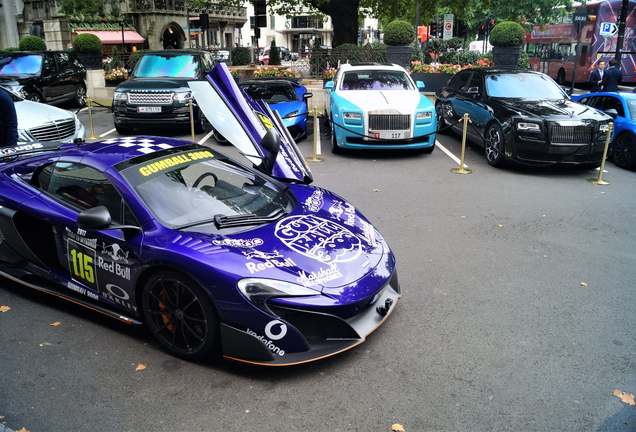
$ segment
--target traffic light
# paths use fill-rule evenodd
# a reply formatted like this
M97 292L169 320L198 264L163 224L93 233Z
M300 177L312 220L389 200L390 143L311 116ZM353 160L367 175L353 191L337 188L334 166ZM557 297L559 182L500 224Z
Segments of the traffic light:
M437 38L438 36L438 24L437 19L430 23L429 30L429 34L431 38Z
M266 0L253 0L254 6L255 23L255 27L267 27L267 15Z

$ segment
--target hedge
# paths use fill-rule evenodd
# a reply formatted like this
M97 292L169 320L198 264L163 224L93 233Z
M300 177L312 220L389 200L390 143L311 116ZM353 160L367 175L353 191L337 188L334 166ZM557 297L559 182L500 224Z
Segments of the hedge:
M386 63L386 47L382 45L374 45L378 48L369 45L359 46L352 44L343 44L331 50L317 47L312 49L310 60L310 67L313 74L322 76L322 72L329 67L337 67L339 63L374 63L372 62L382 63Z
M250 48L246 47L236 47L231 50L230 56L231 64L235 66L239 66L246 65L250 64L251 60L251 55Z
M384 43L390 46L399 46L408 45L414 40L416 35L414 27L408 22L400 20L394 20L388 24L384 29Z
M102 48L102 44L100 39L96 36L88 33L84 33L77 36L73 41L73 48L79 53L101 53Z
M525 35L524 28L519 23L511 21L502 21L494 26L490 34L490 43L494 46L504 47L515 46L520 46L524 43Z
M19 50L24 51L42 51L46 50L46 45L45 41L41 38L33 35L26 35L21 38L19 42Z

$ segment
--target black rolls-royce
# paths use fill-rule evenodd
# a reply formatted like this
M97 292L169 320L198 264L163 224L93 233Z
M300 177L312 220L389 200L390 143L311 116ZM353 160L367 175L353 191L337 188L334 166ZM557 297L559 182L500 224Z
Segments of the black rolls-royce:
M560 164L582 164L594 167L600 165L605 139L612 117L584 105L572 101L566 92L549 77L542 73L526 70L480 69L465 69L455 75L445 87L437 93L436 109L438 118L438 131L443 132L449 129L461 131L462 125L459 121L467 112L472 122L468 129L469 140L484 148L486 159L490 165L499 166L508 160L531 165Z

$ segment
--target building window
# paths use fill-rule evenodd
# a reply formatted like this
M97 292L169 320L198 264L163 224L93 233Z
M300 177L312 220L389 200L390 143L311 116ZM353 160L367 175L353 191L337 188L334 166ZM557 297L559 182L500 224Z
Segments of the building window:
M307 28L314 28L319 29L323 28L323 21L322 17L318 16L313 16L306 15L302 16L296 16L291 18L291 27L294 28L304 29Z
M270 15L270 29L274 30L275 28L275 17L274 15Z

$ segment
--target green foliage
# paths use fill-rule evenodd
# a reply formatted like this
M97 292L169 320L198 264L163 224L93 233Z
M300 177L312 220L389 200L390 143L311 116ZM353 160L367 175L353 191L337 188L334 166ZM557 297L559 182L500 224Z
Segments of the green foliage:
M230 55L231 64L235 66L248 65L251 61L251 55L250 48L246 47L236 47L231 50Z
M391 46L409 45L415 38L415 29L409 22L398 20L394 20L387 25L384 29L384 43Z
M73 41L73 47L77 52L82 53L100 54L102 50L102 44L100 39L96 36L92 34L88 33L84 33L77 36Z
M440 63L444 63L462 65L474 64L480 57L479 53L470 51L449 51L440 55L438 60Z
M42 51L46 50L46 46L45 42L42 38L32 35L26 35L21 38L19 42L19 50L24 51Z
M374 48L370 45L360 46L353 44L343 44L331 50L319 48L313 48L310 58L310 67L313 74L320 75L328 68L332 67L336 67L340 64L347 63L374 63L372 62L382 63L386 62L386 47L382 44L378 45L378 48Z
M17 47L7 47L0 51L1 52L13 52L21 50Z
M275 40L272 40L270 48L269 57L269 62L268 64L272 66L280 65L281 63L280 52L277 46L276 45Z
M461 48L464 48L466 44L465 43L463 39L458 37L454 37L445 41L444 41L448 50L449 49L457 50Z
M525 32L523 28L519 23L512 21L502 21L494 26L490 34L490 43L494 46L506 47L513 46L520 46L523 44L525 36Z
M528 55L526 51L521 51L518 63L518 67L524 69L528 69L529 67L529 60Z

